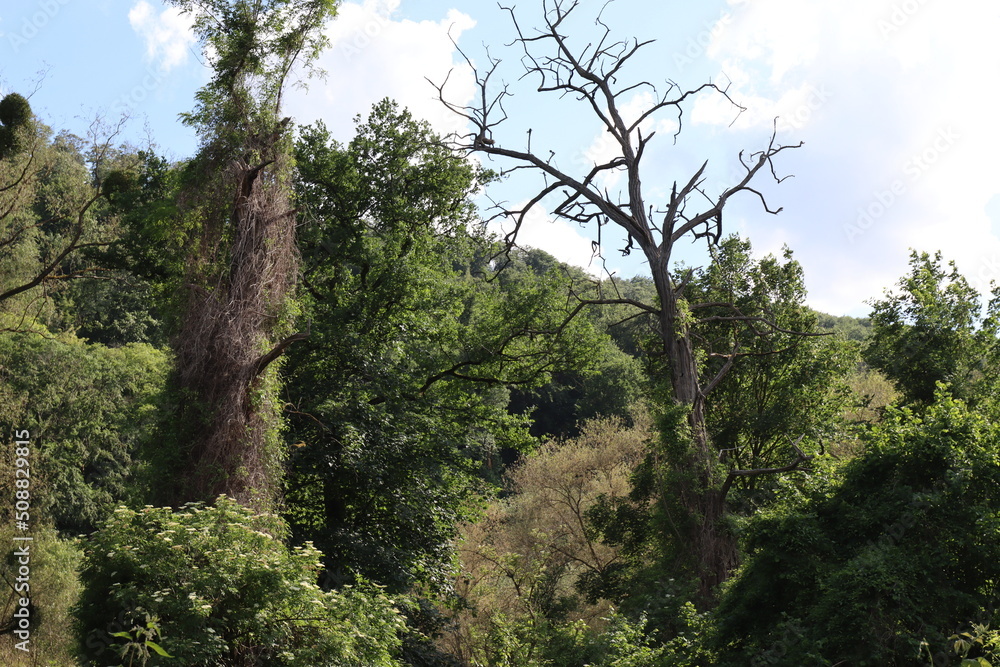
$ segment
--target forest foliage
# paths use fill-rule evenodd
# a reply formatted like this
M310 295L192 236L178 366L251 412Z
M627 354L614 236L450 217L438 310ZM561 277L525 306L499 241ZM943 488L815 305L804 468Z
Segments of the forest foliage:
M305 665L541 667L659 667L691 665L989 665L999 660L1000 460L997 292L984 299L942 254L913 250L908 273L862 319L818 313L808 307L804 271L790 249L763 257L744 236L701 233L709 258L703 267L674 267L657 278L597 276L494 234L479 206L481 194L505 176L469 158L484 142L459 150L391 99L378 102L345 143L319 123L301 127L279 113L288 65L323 48L318 28L334 14L336 2L279 2L219 2L195 23L215 73L186 118L203 138L197 156L177 161L118 140L119 127L98 125L86 139L46 126L17 92L0 99L0 423L8 440L29 443L3 449L0 511L31 526L30 590L18 587L18 555L6 555L0 611L0 663L20 665L23 615L30 617L30 664L62 665ZM663 319L686 337L698 400L681 401ZM23 528L4 521L0 536L9 545ZM714 541L733 552L709 554L694 547ZM676 312L664 315L665 284Z

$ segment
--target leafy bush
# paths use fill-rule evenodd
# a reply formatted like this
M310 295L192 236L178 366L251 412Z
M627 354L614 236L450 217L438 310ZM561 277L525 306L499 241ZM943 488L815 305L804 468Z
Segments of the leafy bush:
M61 533L74 535L94 531L116 507L141 495L139 451L151 438L156 420L156 406L166 375L168 360L163 353L146 344L132 344L117 348L87 344L69 333L54 337L39 326L31 333L6 334L0 338L0 428L9 433L15 429L28 429L33 445L33 507L36 518L51 518ZM13 495L3 494L0 503L7 502Z
M970 621L991 622L997 603L995 588L1000 572L1000 428L941 391L921 419L907 409L888 411L885 421L872 431L866 453L845 465L839 475L820 470L801 494L792 493L782 504L761 513L747 528L745 564L726 590L717 612L718 640L731 664L842 664L863 665L915 664L922 641L939 648Z
M660 643L643 615L634 620L614 609L605 620L606 626L597 631L581 628L579 624L562 626L543 650L548 659L544 664L554 667L576 667L581 664L590 667L695 667L714 664L714 656L703 648L703 636L708 626L708 615L696 612L692 603L682 605L677 623L686 629L665 643ZM573 658L577 656L587 656L586 660Z
M150 654L149 665L273 665L385 667L396 666L403 621L390 600L376 589L360 586L326 593L315 584L321 554L309 544L289 550L277 536L284 532L283 522L271 515L259 515L221 495L214 506L192 503L176 511L148 506L140 510L119 508L105 527L87 540L81 579L85 589L76 611L81 648L87 660L106 661L109 654L135 642L114 634L124 632L138 638L150 620L158 626L156 643L173 657L169 659Z
M920 657L926 656L928 665L950 664L950 658L960 658L960 667L992 667L1000 657L1000 631L990 629L988 624L972 623L970 628L966 631L955 634L948 638L948 646L941 648L935 652L928 642L921 642L920 649Z

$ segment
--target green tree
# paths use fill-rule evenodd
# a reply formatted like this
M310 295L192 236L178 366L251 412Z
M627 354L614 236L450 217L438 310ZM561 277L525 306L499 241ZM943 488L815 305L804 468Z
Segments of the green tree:
M23 150L26 130L30 132L32 122L32 114L29 102L21 95L17 93L8 93L0 102L0 161Z
M530 386L546 382L550 370L581 368L597 333L583 319L567 322L565 274L558 270L535 272L515 255L510 274L495 276L489 262L498 246L476 230L478 219L470 198L485 175L445 148L427 127L389 101L378 104L348 147L337 145L321 126L304 131L298 149L298 195L305 222L301 235L303 274L303 317L311 322L309 339L290 351L288 401L293 470L288 489L290 519L299 536L314 540L326 555L331 575L349 578L353 572L399 591L418 581L440 586L447 584L455 522L467 516L479 483L502 448L519 449L530 442L522 418L508 415L508 386Z
M100 272L82 280L76 280L59 293L56 303L57 312L53 319L62 329L68 329L91 341L116 346L132 342L147 342L164 348L169 342L169 333L177 330L187 258L195 254L197 231L195 221L180 214L179 189L184 166L172 165L151 150L126 151L108 171L104 179L104 189L108 198L107 214L116 221L116 233L105 247L88 249L84 254L88 261L102 268Z
M54 338L38 325L32 332L0 335L0 390L4 405L0 413L0 428L7 433L23 429L30 431L35 459L33 463L33 519L43 522L52 521L63 534L77 535L95 530L118 504L140 500L150 473L142 461L155 433L158 410L169 361L162 352L142 343L115 348L87 344L67 333ZM4 503L13 497L12 493L4 495Z
M957 397L975 401L982 393L988 393L989 370L995 366L998 358L997 338L1000 328L997 318L999 301L992 300L984 316L979 294L958 271L953 261L944 267L940 251L933 256L912 251L910 261L911 273L898 281L898 292L887 292L885 299L872 301L872 333L863 352L865 361L893 381L906 402L927 406L932 401L937 383L946 382Z
M708 269L690 271L686 291L692 301L690 330L698 341L699 362L709 377L719 378L706 395L706 427L718 454L710 464L720 479L716 497L725 511L728 531L735 536L737 521L772 502L840 430L841 413L847 408L849 393L845 379L856 359L848 344L815 332L815 316L806 306L802 269L787 250L782 261L772 255L754 260L750 243L735 236L722 240ZM660 411L660 438L652 440L646 457L635 473L631 498L599 502L589 513L595 529L623 551L619 566L592 580L592 591L620 604L624 612L635 618L643 612L665 641L683 631L677 624L678 605L695 594L689 583L697 579L702 555L691 547L702 517L690 513L684 493L693 493L690 469L678 464L690 456L690 428L682 406ZM653 373L663 377L662 360L652 356L648 361ZM738 555L734 551L730 565L735 567Z
M119 127L106 128L96 123L89 143L65 132L53 137L51 130L33 117L28 106L19 102L13 112L6 103L21 96L11 93L0 102L0 145L0 183L0 307L4 312L19 313L23 324L50 315L52 291L70 279L88 275L94 267L84 260L83 251L102 246L115 237L114 223L103 214L106 207L103 186L103 170L113 154L112 144ZM18 327L8 323L8 329Z
M804 304L806 295L802 267L785 247L782 261L772 255L753 260L750 241L734 236L720 242L710 266L693 278L689 287L698 321L692 326L707 373L722 378L706 397L706 425L722 460L743 474L727 477L723 488L750 491L773 482L765 471L789 465L802 457L791 445L802 436L809 438L798 446L810 451L820 442L836 437L842 412L847 408L849 391L845 380L856 360L851 346L818 331L816 314ZM731 370L721 373L727 364Z

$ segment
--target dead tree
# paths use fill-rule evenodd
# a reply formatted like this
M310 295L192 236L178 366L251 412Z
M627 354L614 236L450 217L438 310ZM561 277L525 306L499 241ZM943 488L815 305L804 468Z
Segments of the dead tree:
M686 406L693 445L687 460L680 463L692 480L687 487L673 490L700 525L686 538L698 565L703 594L707 596L737 563L736 540L719 525L725 511L725 494L736 477L768 473L762 471L720 471L719 457L706 430L705 399L744 353L733 349L722 368L709 378L699 364L691 329L697 322L697 304L688 303L684 291L690 277L677 271L671 262L674 247L680 241L702 240L712 248L722 239L722 211L731 197L745 192L758 198L766 212L777 215L753 183L761 172L781 183L772 161L781 151L802 145L780 145L773 131L765 148L739 156L742 170L735 182L713 196L705 188L707 161L691 175L673 182L669 200L656 207L644 196L641 161L655 133L643 134L645 122L671 113L679 124L674 141L682 130L684 106L697 94L718 94L733 104L734 114L744 111L725 88L710 82L688 90L669 80L659 90L652 82L623 83L626 65L652 41L614 40L601 15L596 18L600 39L572 49L563 28L571 14L579 9L580 0L543 0L543 26L530 35L521 28L513 7L501 7L510 17L517 34L514 44L522 51L523 77L537 80L538 92L577 100L590 109L613 140L617 153L613 158L575 173L557 166L551 153L532 147L530 131L525 145L500 135L501 126L508 117L505 105L512 94L507 84L498 83L501 60L488 55L484 70L479 68L463 53L478 82L478 100L469 106L450 103L446 94L447 80L435 85L439 101L472 125L469 134L453 138L456 149L504 159L510 164L506 171L525 170L540 173L544 186L520 209L501 208L499 215L512 221L514 229L506 238L511 245L530 210L544 200L554 202L553 215L584 225L617 225L629 239L623 253L638 247L647 259L660 304L632 304L655 315L675 401ZM621 111L626 98L642 90L652 92L654 102L633 119L626 120ZM600 175L623 171L627 184L626 192L613 197L600 187ZM778 326L764 318L747 318L734 307L725 318L735 322L746 321L762 331ZM803 455L774 471L795 469L808 458ZM627 303L625 299L595 299L587 303Z

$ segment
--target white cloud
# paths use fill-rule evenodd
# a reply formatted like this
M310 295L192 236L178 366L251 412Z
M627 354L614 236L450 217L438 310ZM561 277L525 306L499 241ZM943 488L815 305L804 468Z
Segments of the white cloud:
M803 149L782 156L780 167L789 164L798 177L783 185L779 203L789 207L775 222L794 231L791 245L808 270L819 273L810 299L843 313L892 284L905 271L909 248L941 252L980 284L979 274L1000 274L991 258L1000 257L1000 241L984 209L998 188L991 165L1000 150L1000 130L995 121L992 87L983 74L1000 69L1000 5L982 0L962 0L947 4L916 0L846 0L836 3L804 3L797 0L755 0L732 8L733 16L706 51L732 83L731 94L749 109L731 126L736 132L761 131L780 115L779 140L806 140ZM729 126L733 117L730 106L716 95L698 98L692 116L707 128ZM879 214L867 229L844 235L869 206ZM766 225L751 226L751 238L765 234ZM892 202L880 210L879 198ZM942 133L956 138L942 141Z
M602 271L601 257L595 257L591 240L580 233L580 227L564 220L553 218L541 205L536 205L527 214L518 232L516 241L518 246L528 248L535 248L546 251L560 261L583 269L593 275L600 275ZM510 232L513 228L512 223L504 223L504 233ZM524 201L518 204L516 208L523 207L528 202Z
M197 40L192 28L192 20L190 15L184 14L176 7L170 7L157 14L152 6L145 0L141 0L133 6L128 15L130 24L135 32L145 40L147 60L159 61L159 70L166 72L182 64L186 61L191 48Z
M742 111L722 94L705 93L699 96L694 103L691 114L694 123L728 127L738 130L743 130L760 127L776 127L780 136L792 136L817 118L834 94L825 83L817 84L810 81L802 81L781 90L775 99L752 91L745 83L752 77L735 63L728 63L724 66L727 74L735 74L733 89L745 91L733 94L733 100L746 109Z
M436 98L436 91L428 80L439 83L448 78L446 93L451 101L461 105L468 104L476 90L471 71L454 49L448 35L457 42L464 31L476 25L468 15L453 9L439 21L394 20L392 16L399 6L400 0L366 0L362 3L346 1L340 5L337 16L326 29L331 45L316 64L327 73L324 80L310 82L308 90L293 91L289 96L288 111L300 122L324 121L335 138L346 141L354 135L353 118L359 114L365 119L373 104L386 97L394 99L407 108L417 117L427 120L441 134L466 131L464 122L446 109Z

